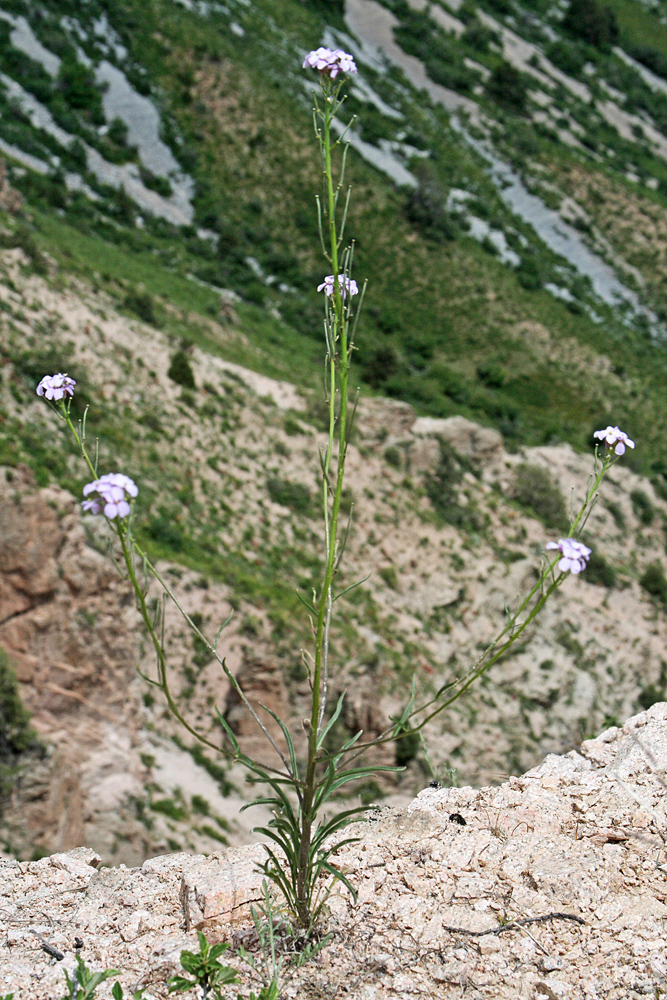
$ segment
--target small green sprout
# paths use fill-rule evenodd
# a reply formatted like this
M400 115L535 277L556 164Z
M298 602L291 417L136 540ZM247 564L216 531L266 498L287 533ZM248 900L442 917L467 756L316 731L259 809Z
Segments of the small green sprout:
M238 981L237 973L231 967L220 964L219 958L228 948L228 944L222 943L210 947L203 933L198 931L200 950L198 954L185 950L181 952L180 961L184 970L195 978L190 979L180 975L173 976L169 981L169 993L184 993L199 985L202 989L204 998L210 996L217 1000L221 1000L219 987Z
M98 986L107 979L119 975L119 970L113 969L108 969L101 972L93 973L89 970L79 954L76 955L77 967L71 979L66 969L65 974L68 991L63 1000L93 1000ZM118 996L114 991L114 997Z

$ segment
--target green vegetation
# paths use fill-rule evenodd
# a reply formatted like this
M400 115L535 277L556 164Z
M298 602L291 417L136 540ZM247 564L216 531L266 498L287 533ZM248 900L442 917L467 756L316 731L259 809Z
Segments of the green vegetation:
M667 580L662 562L656 560L650 563L646 568L639 580L640 585L652 596L659 600L663 605L667 605Z
M28 201L20 220L1 216L0 243L24 250L27 267L57 285L80 274L118 307L166 333L174 347L168 376L183 389L180 407L216 424L219 435L230 439L244 414L237 387L195 383L189 345L308 388L319 384L322 329L314 200L321 178L305 151L311 126L302 112L302 80L276 54L276 37L296 51L312 46L334 8L323 0L260 0L238 13L246 34L232 37L227 14L203 20L170 0L116 0L107 16L130 53L123 69L140 92L158 94L166 141L195 182L195 221L179 228L147 215L142 226L130 197L98 185L86 172L84 140L116 164L138 160L122 122L113 119L99 135L100 99L76 50L68 51L61 17L85 15L74 0L44 0L44 22L64 63L58 82L24 59L25 85L77 139L66 149L0 101L0 135L41 157L60 156L63 171L12 177ZM461 142L444 111L410 88L399 72L363 71L368 85L403 117L396 119L355 95L346 108L366 142L402 141L420 154L405 162L417 181L415 189L398 189L351 150L347 170L355 192L348 225L359 235L354 272L370 281L366 309L358 328L353 379L363 390L409 401L420 414L463 415L501 429L509 448L565 441L584 449L606 410L642 444L628 459L637 471L656 474L667 461L667 445L661 432L667 408L665 352L648 334L597 303L600 322L590 316L592 292L507 209L480 159ZM218 475L205 499L186 484L174 490L183 455L167 454L171 427L144 403L113 410L78 363L77 417L93 398L89 429L100 439L100 450L146 481L135 531L153 556L174 560L233 587L236 599L260 606L280 640L297 605L287 570L296 570L302 591L308 595L314 572L301 553L267 545L260 528L240 548L228 541L232 518L223 451L208 456L208 468ZM529 120L535 83L504 63L496 37L468 1L458 14L467 27L459 42L405 2L391 0L402 46L424 59L431 77L475 98L498 123L499 147L528 178L531 165L613 172L615 159L638 167L643 178L661 178L655 160L558 89L553 94L563 128L580 124L582 148L573 152ZM566 27L578 38L534 39L560 68L578 77L587 63L627 95L628 109L667 123L667 105L612 54L603 38L591 41L572 3ZM0 423L0 462L29 464L41 484L55 481L75 489L71 457L48 446L44 423L19 419L12 408ZM475 534L485 525L463 490L467 463L443 445L439 469L424 482L435 519ZM2 344L3 385L22 406L44 369L67 370L74 358L65 346L34 354ZM564 500L544 470L518 467L516 500L555 530L567 520ZM303 516L316 504L307 486L289 481L289 462L268 465L258 485L268 499ZM451 208L452 189L465 192L469 213L502 231L522 262L514 270L468 235L466 217ZM655 24L655 38L636 32L631 53L660 72L664 31L655 17L636 4L613 0L622 41L629 37L627 10L637 7L637 24ZM616 572L594 549L585 579L612 587ZM280 417L296 456L305 420L317 424L316 413ZM66 189L64 171L79 171L99 200ZM524 17L523 8L502 0L482 4L499 16ZM145 184L168 198L171 183L139 167ZM206 648L194 639L188 677L207 664ZM642 199L664 212L667 171L663 190L638 189ZM631 500L641 524L655 519L650 497ZM1 67L11 74L18 61L5 31ZM569 306L544 291L554 281L576 295ZM242 633L256 635L264 626L243 607ZM404 468L403 452L392 445L384 454L390 468ZM230 315L220 323L220 288L232 290ZM151 330L127 368L150 358ZM653 572L644 588L664 601L661 579ZM385 568L385 584L399 586L395 567ZM60 342L60 332L44 328L44 344ZM607 504L620 530L624 523L620 506ZM529 7L547 18L549 5L536 0ZM499 556L508 563L522 554L506 549ZM290 450L280 441L274 453L288 459ZM470 59L482 66L489 78L470 68Z
M420 58L424 62L429 76L437 83L461 92L471 92L476 76L465 66L463 53L459 47L449 39L445 32L437 28L434 21L429 17L427 12L413 10L405 0L397 0L391 6L400 19L400 24L395 30L396 39L405 51Z
M311 491L304 484L291 482L275 477L270 477L267 481L267 490L270 498L273 502L289 508L297 513L307 514L311 511L312 503Z
M193 372L192 367L186 352L182 348L173 355L168 371L168 376L176 383L187 389L195 389L196 385Z
M66 969L65 976L67 987L67 995L61 1000L92 1000L96 995L97 987L108 979L120 975L119 970L109 969L94 973L87 967L78 951L76 957L77 966L71 977ZM114 984L113 1000L122 1000L123 992L119 984ZM139 1000L140 1000L143 991L139 991Z
M554 481L548 470L541 466L527 463L523 463L517 466L515 480L514 495L517 501L541 520L548 527L560 531L567 527L568 520L565 502L558 486Z
M493 69L486 86L487 92L491 99L517 113L525 112L528 90L528 86L522 74L513 66L507 62L503 61Z
M197 987L201 986L205 997L210 994L214 997L220 997L220 987L232 983L238 982L238 975L231 967L222 965L219 959L230 946L225 943L210 946L202 932L197 930L200 949L197 954L186 950L181 951L180 959L183 970L189 974L192 979L179 974L171 977L169 981L169 993L181 993L188 992Z
M399 589L397 569L394 565L383 567L379 569L379 574L384 583L392 589L397 590Z
M205 21L166 0L151 6L127 0L108 14L130 52L126 71L135 86L164 93L165 137L196 182L196 223L216 233L216 245L198 236L194 226L177 229L149 216L138 230L120 194L104 190L95 204L46 178L59 192L25 188L34 224L29 236L38 253L51 252L60 266L93 278L130 310L209 351L310 387L318 380L319 297L314 289L321 278L312 248L317 236L313 207L320 180L304 153L309 131L299 109L300 91L281 63L268 70L275 29L305 49L321 32L321 5L263 0L246 13L246 36L232 41L225 19ZM478 159L461 145L441 108L412 99L394 73L383 76L366 70L370 85L403 115L409 143L431 154L410 164L419 182L413 193L399 191L367 164L350 154L348 176L360 198L353 201L350 226L365 236L357 249L355 271L370 279L367 308L357 333L357 374L371 390L407 400L421 412L445 417L457 412L499 428L511 442L535 444L558 438L583 448L588 429L598 423L602 396L614 407L615 418L646 445L633 459L646 470L667 449L658 428L666 405L663 361L647 338L621 325L609 312L602 327L543 291L560 262L537 243L531 229L512 218ZM439 30L426 15L392 0L406 46L426 47L443 72L471 74L462 61L466 53L502 77L502 59L472 9L464 11L466 34L459 44ZM452 186L472 194L471 209L511 235L523 260L515 273L471 239L445 204ZM228 338L223 348L204 321L218 313L219 297L206 283L235 290L244 300L236 306L245 338ZM552 359L560 343L573 339L583 347L582 360L564 372L538 345L516 340L517 322L538 323L550 332ZM525 162L524 141L560 159L573 155L524 127L510 108L512 153ZM400 126L369 104L353 108L379 133L392 138ZM614 342L615 370L589 380L589 359L608 350L610 336ZM103 141L127 153L127 136L112 120ZM512 373L498 385L484 373L491 349L497 369ZM50 31L57 30L56 0L46 0L45 15ZM628 379L640 381L650 404L628 391ZM265 283L247 263L254 257L272 284ZM87 109L70 109L85 133ZM43 184L28 171L21 184ZM216 105L225 99L224 124ZM59 217L54 199L67 211ZM443 57L454 45L455 59Z
M125 308L134 313L146 323L156 324L156 319L154 302L152 296L146 293L141 293L133 291L126 296L123 304Z
M602 5L595 0L570 0L569 4L562 22L563 28L575 38L580 39L590 45L603 50L607 50L618 40L619 32L617 20L613 8Z
M436 472L425 476L425 489L432 506L438 522L450 524L465 530L476 530L479 526L476 514L459 502L459 489L464 473L470 465L447 441L439 440L440 458Z
M667 663L664 659L661 663L660 673L656 683L651 683L644 686L641 691L638 700L639 707L644 710L648 709L657 702L666 700L667 694Z
M188 815L188 811L185 805L177 802L172 799L165 798L151 802L150 807L152 811L160 813L175 821L179 821L185 819Z
M630 492L630 497L634 513L643 525L649 525L654 521L655 511L652 503L646 492L640 489L635 489Z

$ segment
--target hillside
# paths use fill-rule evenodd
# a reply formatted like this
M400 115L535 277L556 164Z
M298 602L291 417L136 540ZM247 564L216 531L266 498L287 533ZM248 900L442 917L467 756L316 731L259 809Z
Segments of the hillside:
M408 797L430 780L479 783L522 771L665 695L665 530L667 486L664 235L667 201L663 7L621 0L586 38L573 5L352 0L345 5L289 0L156 0L6 1L0 14L0 152L7 161L0 183L0 457L4 519L0 639L46 749L32 746L28 768L5 808L3 847L21 857L93 841L109 861L133 863L155 850L208 850L249 836L235 816L249 789L172 738L179 736L133 671L147 651L96 524L78 512L84 471L34 387L45 372L68 371L77 379L76 414L89 404L88 433L99 439L100 459L142 484L137 533L208 631L234 612L225 636L228 661L255 693L298 719L305 691L300 652L310 633L294 588L309 591L321 560L313 501L321 436L321 267L314 202L320 181L310 118L312 83L300 68L305 51L327 40L352 50L360 68L344 113L351 121L347 178L354 188L347 228L356 241L355 274L369 282L353 377L361 392L346 505L353 514L345 571L347 582L372 574L345 606L334 635L340 687L351 691L345 727L374 731L405 702L413 669L425 691L466 669L503 619L504 606L532 581L546 541L562 532L571 490L581 497L592 466L592 431L619 423L639 444L614 471L586 531L596 554L583 580L569 580L534 633L400 762L409 766L399 783L361 789L368 802L386 792ZM171 653L187 716L207 728L213 703L223 704L242 737L252 738L223 681L175 621L168 621ZM169 779L177 765L196 793Z
M294 375L311 385L318 369L320 263L314 204L319 182L308 108L311 84L299 66L304 52L320 39L338 40L355 52L362 69L345 109L354 120L348 174L354 193L348 231L356 239L358 273L369 280L368 305L358 334L358 377L363 385L438 417L461 413L496 427L516 445L566 441L583 448L603 409L645 442L642 471L662 476L664 392L662 301L665 143L659 135L666 96L656 75L634 60L638 40L605 50L572 38L561 26L562 9L499 2L496 8L464 4L458 13L440 4L349 2L344 19L334 6L294 0L198 4L168 0L116 3L10 0L0 17L3 100L0 147L13 161L9 177L26 195L35 245L51 250L69 270L83 271L116 296L120 278L142 288L120 295L130 304L146 293L189 302L199 312L217 308L217 287L241 296L255 346L271 346L272 361L253 359L253 366ZM595 374L565 361L559 348L570 340L612 357L611 368ZM542 323L554 339L552 352L529 341L518 347L512 329L522 320ZM661 44L666 31L656 11L653 45ZM511 76L493 89L494 72L507 65ZM371 45L382 41L387 59Z
M100 466L122 468L141 485L135 530L156 556L179 597L209 636L233 612L222 638L226 659L252 697L298 721L307 689L300 651L310 641L308 619L295 590L308 594L322 558L314 499L323 431L313 397L194 347L180 357L193 376L194 388L174 382L175 348L163 332L117 313L109 296L51 266L48 279L30 273L21 250L3 254L0 321L11 362L4 367L6 422L27 443L34 472L22 461L5 468L0 489L2 593L0 640L20 681L23 699L49 752L31 751L3 820L5 850L22 855L90 842L110 860L134 863L155 850L213 850L218 842L243 842L257 817L237 818L238 805L251 794L240 775L189 749L159 698L136 676L136 665L151 671L151 660L126 588L109 559L103 521L81 513L77 501L86 476L55 415L33 392L44 329L49 329L51 351L68 350L85 401L90 401L89 434L100 432ZM547 540L558 536L570 490L581 496L593 462L564 445L505 451L500 434L460 418L419 418L406 403L379 398L361 401L349 463L348 508L355 509L340 586L371 576L342 603L332 634L337 692L349 689L344 728L376 732L406 703L413 670L424 693L465 671L504 620L504 608L531 585ZM540 625L430 730L425 745L413 744L399 759L407 768L400 780L357 790L369 802L385 792L410 797L434 776L445 783L481 783L526 769L549 752L558 752L664 696L667 582L657 559L667 507L648 482L619 464L610 476L586 529L596 555L581 579L570 579L545 611ZM252 727L228 696L228 684L174 614L167 615L167 636L175 686L188 719L215 736L214 703L222 707L247 748L260 749ZM209 318L205 333L212 343L243 342L245 323L228 317L224 326ZM516 336L542 338L547 331L525 323ZM177 319L193 327L195 318L184 312ZM379 763L395 762L388 750Z

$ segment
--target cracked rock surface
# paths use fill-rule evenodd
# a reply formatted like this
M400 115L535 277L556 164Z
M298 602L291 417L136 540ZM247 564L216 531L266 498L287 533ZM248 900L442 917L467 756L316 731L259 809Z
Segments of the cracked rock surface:
M667 763L667 704L661 703L564 756L549 755L538 767L497 787L426 789L405 810L379 809L351 830L359 842L342 847L333 858L358 890L356 903L340 892L332 894L327 921L331 940L315 959L282 983L282 997L379 999L387 997L600 998L611 1000L660 995L667 985L664 927L667 916L665 770ZM63 968L73 969L77 936L90 969L118 968L125 993L142 987L148 1000L168 997L167 979L177 971L181 948L196 948L196 929L202 929L211 940L247 941L248 904L259 897L260 877L252 870L263 849L256 845L209 855L174 854L149 860L139 867L104 868L93 850L81 848L30 863L0 861L0 993L12 992L23 1000L50 1000L64 989ZM241 974L241 985L222 988L229 1000L258 987L242 963L231 957ZM44 941L65 955L59 962L44 952ZM111 980L100 987L99 998L111 997Z

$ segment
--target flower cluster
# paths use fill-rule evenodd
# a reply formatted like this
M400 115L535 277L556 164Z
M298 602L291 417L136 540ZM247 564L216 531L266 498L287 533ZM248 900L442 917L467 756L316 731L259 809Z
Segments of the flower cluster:
M303 68L311 68L316 70L323 76L330 77L333 81L340 73L357 74L357 68L352 56L339 49L333 50L321 47L308 53L303 64Z
M43 376L37 387L36 392L39 396L43 396L48 400L53 400L58 401L63 399L66 395L73 396L76 382L65 373L57 373L59 374Z
M585 569L592 550L579 541L569 538L561 539L557 542L551 542L547 544L546 548L552 550L559 550L562 556L558 563L558 569L565 573L569 571L576 575Z
M94 498L82 501L83 510L98 514L102 508L104 515L111 519L118 517L123 518L130 514L130 506L126 497L136 497L138 493L138 486L128 477L119 473L105 474L97 480L84 486L83 491L84 497L94 492L99 495Z
M607 426L606 429L594 432L594 438L604 441L608 449L614 447L615 454L620 456L624 454L627 446L634 449L635 443L623 432L617 427Z
M338 279L342 298L345 298L348 290L352 296L358 294L358 287L355 281L342 274L338 274ZM317 287L317 292L324 291L327 296L331 297L334 292L334 275L329 275L324 280L324 282Z

